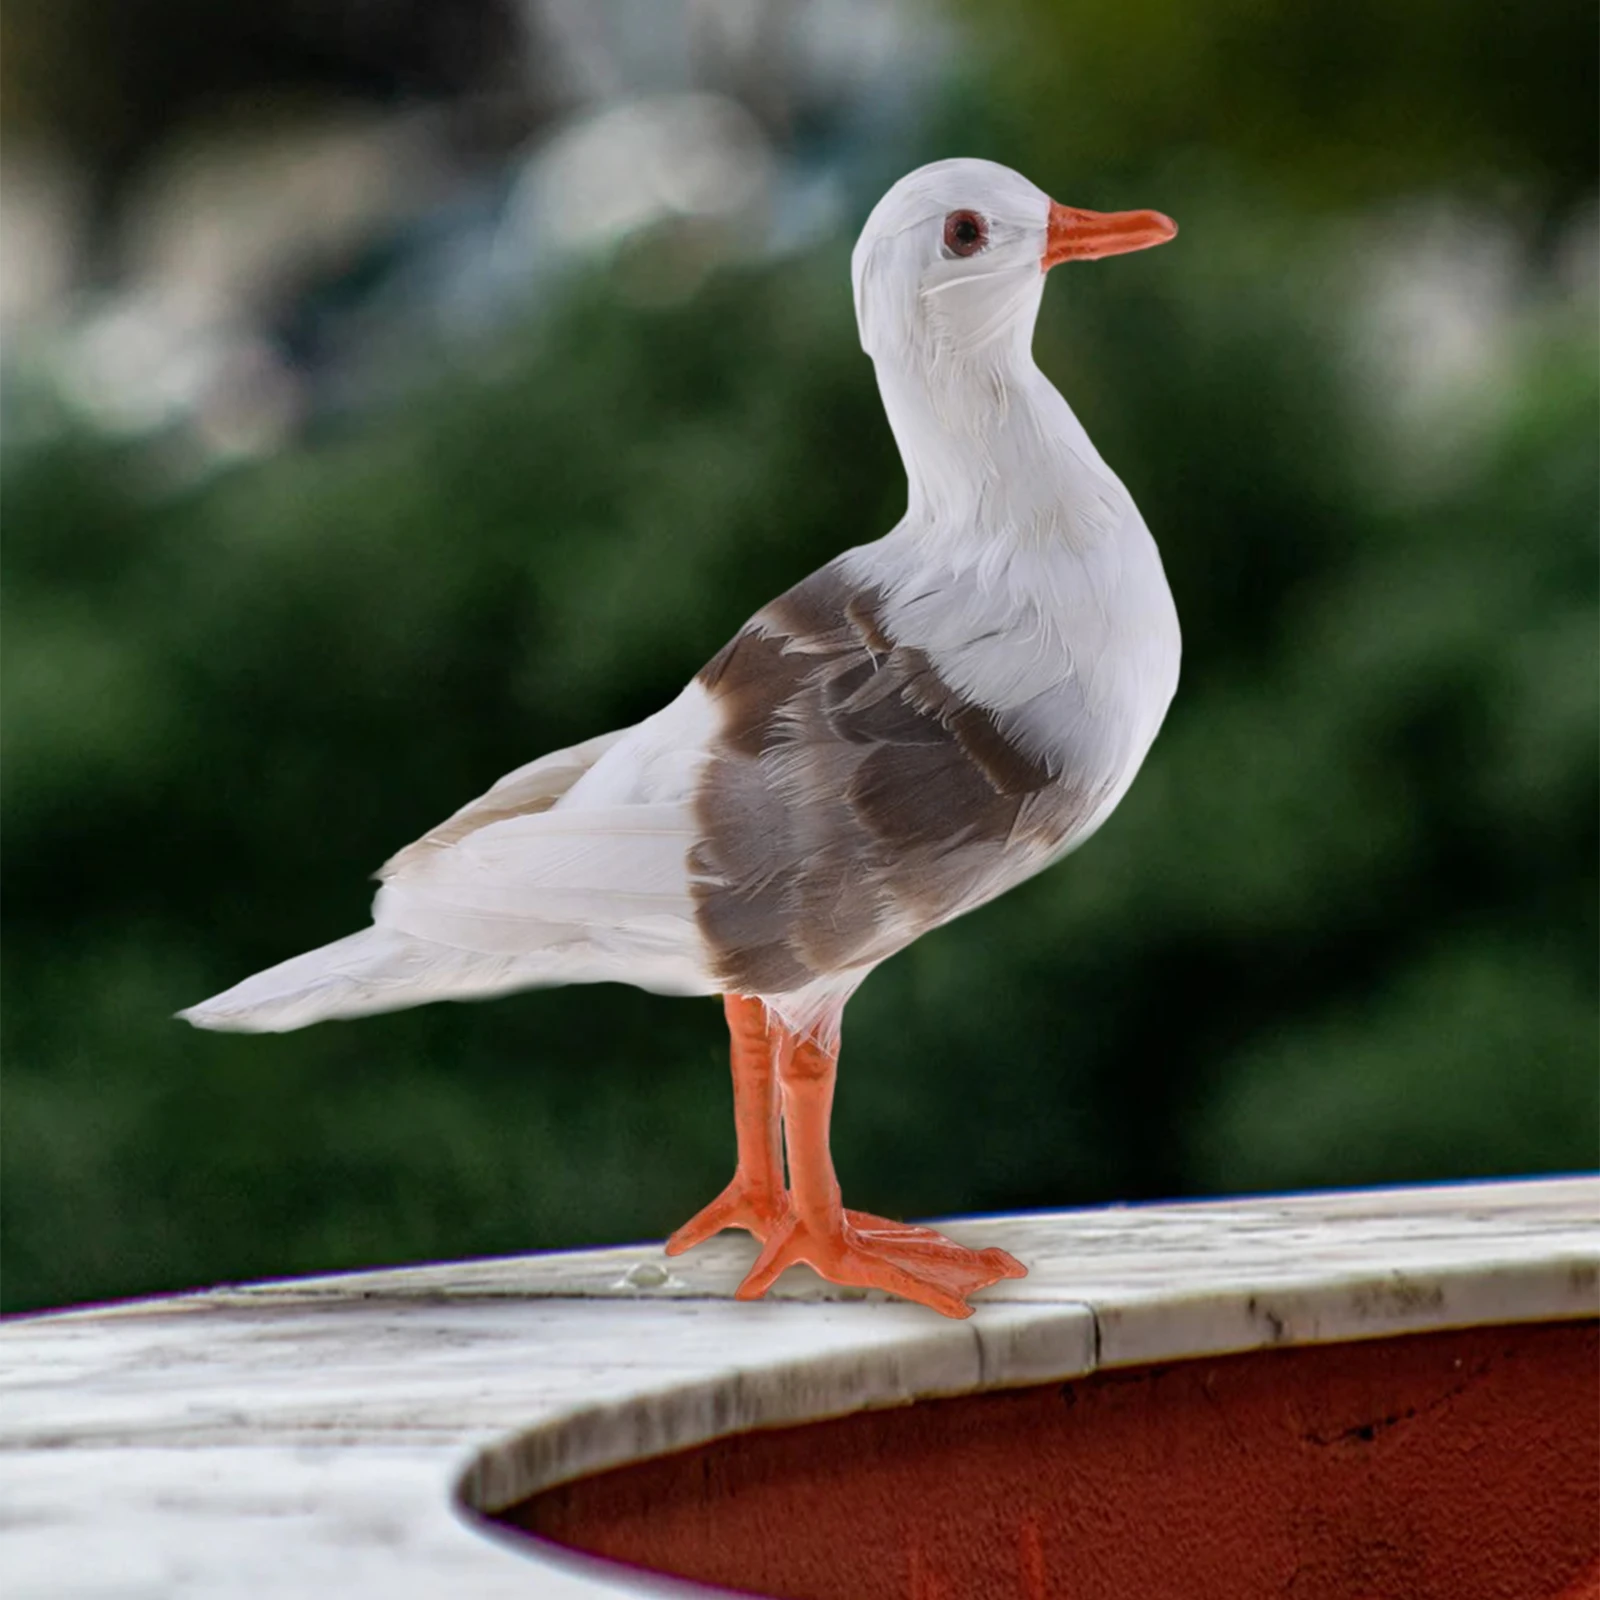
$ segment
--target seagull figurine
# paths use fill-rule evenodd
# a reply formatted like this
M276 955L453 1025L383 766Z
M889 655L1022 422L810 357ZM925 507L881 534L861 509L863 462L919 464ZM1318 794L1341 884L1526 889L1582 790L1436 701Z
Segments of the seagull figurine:
M879 1289L963 1318L971 1292L1026 1269L1003 1249L968 1250L935 1231L845 1209L828 1144L844 1005L874 967L924 934L1029 878L1087 839L1126 793L1156 735L1178 682L1180 630L1157 548L1134 503L1031 354L1032 331L1050 268L1154 246L1175 236L1175 224L1152 210L1103 214L1060 205L1011 169L964 158L927 165L897 182L872 211L851 258L857 322L908 477L907 513L886 537L847 551L761 609L664 710L640 722L517 769L382 867L371 927L263 972L180 1014L201 1028L282 1032L320 1020L571 982L625 981L656 992L721 996L730 1033L737 1156L732 1182L666 1243L675 1255L729 1226L748 1229L764 1246L736 1293L755 1299L797 1261L837 1284Z

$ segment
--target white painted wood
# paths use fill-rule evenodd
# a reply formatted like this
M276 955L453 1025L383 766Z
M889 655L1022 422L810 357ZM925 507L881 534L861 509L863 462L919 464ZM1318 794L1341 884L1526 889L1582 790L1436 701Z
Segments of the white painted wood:
M1313 1195L987 1219L949 1225L964 1243L1003 1243L1031 1267L1030 1277L984 1290L971 1322L950 1323L921 1308L834 1289L797 1269L768 1301L744 1306L729 1298L754 1251L743 1235L728 1235L671 1264L656 1246L481 1261L267 1284L10 1321L0 1328L0 1592L9 1600L32 1596L521 1596L579 1600L652 1592L636 1577L610 1577L484 1533L457 1503L494 1510L564 1478L756 1426L818 1418L925 1396L1067 1378L1118 1364L1471 1325L1596 1315L1600 1271L1600 1179L1579 1179Z

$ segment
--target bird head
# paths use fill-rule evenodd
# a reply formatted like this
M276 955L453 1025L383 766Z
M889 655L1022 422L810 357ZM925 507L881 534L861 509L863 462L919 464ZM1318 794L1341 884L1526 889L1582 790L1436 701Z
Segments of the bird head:
M999 164L979 159L951 159L924 166L896 182L872 211L852 255L852 272L861 345L874 360L932 368L942 361L1028 347L1047 270L1059 264L1146 248L1173 238L1177 226L1156 211L1100 213L1059 205L1023 176Z

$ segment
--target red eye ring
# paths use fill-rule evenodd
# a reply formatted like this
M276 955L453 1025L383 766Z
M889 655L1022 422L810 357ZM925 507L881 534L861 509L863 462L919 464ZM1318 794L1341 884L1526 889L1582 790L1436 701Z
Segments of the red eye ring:
M946 249L958 257L970 257L984 248L988 239L987 225L983 217L971 210L958 210L946 215L943 232L943 242Z

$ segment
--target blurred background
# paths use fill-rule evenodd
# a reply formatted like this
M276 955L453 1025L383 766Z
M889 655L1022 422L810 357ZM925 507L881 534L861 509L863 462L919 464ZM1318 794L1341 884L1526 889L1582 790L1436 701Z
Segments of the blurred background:
M1170 248L1053 275L1036 346L1161 542L1186 634L1184 680L1163 736L1117 817L1072 861L916 946L875 974L850 1007L833 1144L851 1204L896 1216L1584 1168L1597 1160L1596 15L1591 1L970 0L8 0L0 30L0 506L4 536L4 1303L13 1310L243 1277L662 1236L721 1188L734 1154L720 1008L612 987L544 992L258 1038L194 1033L169 1014L260 967L364 924L375 866L509 768L660 707L764 599L899 517L905 486L851 315L847 251L873 200L904 170L955 153L1009 162L1067 204L1164 209L1183 229Z

